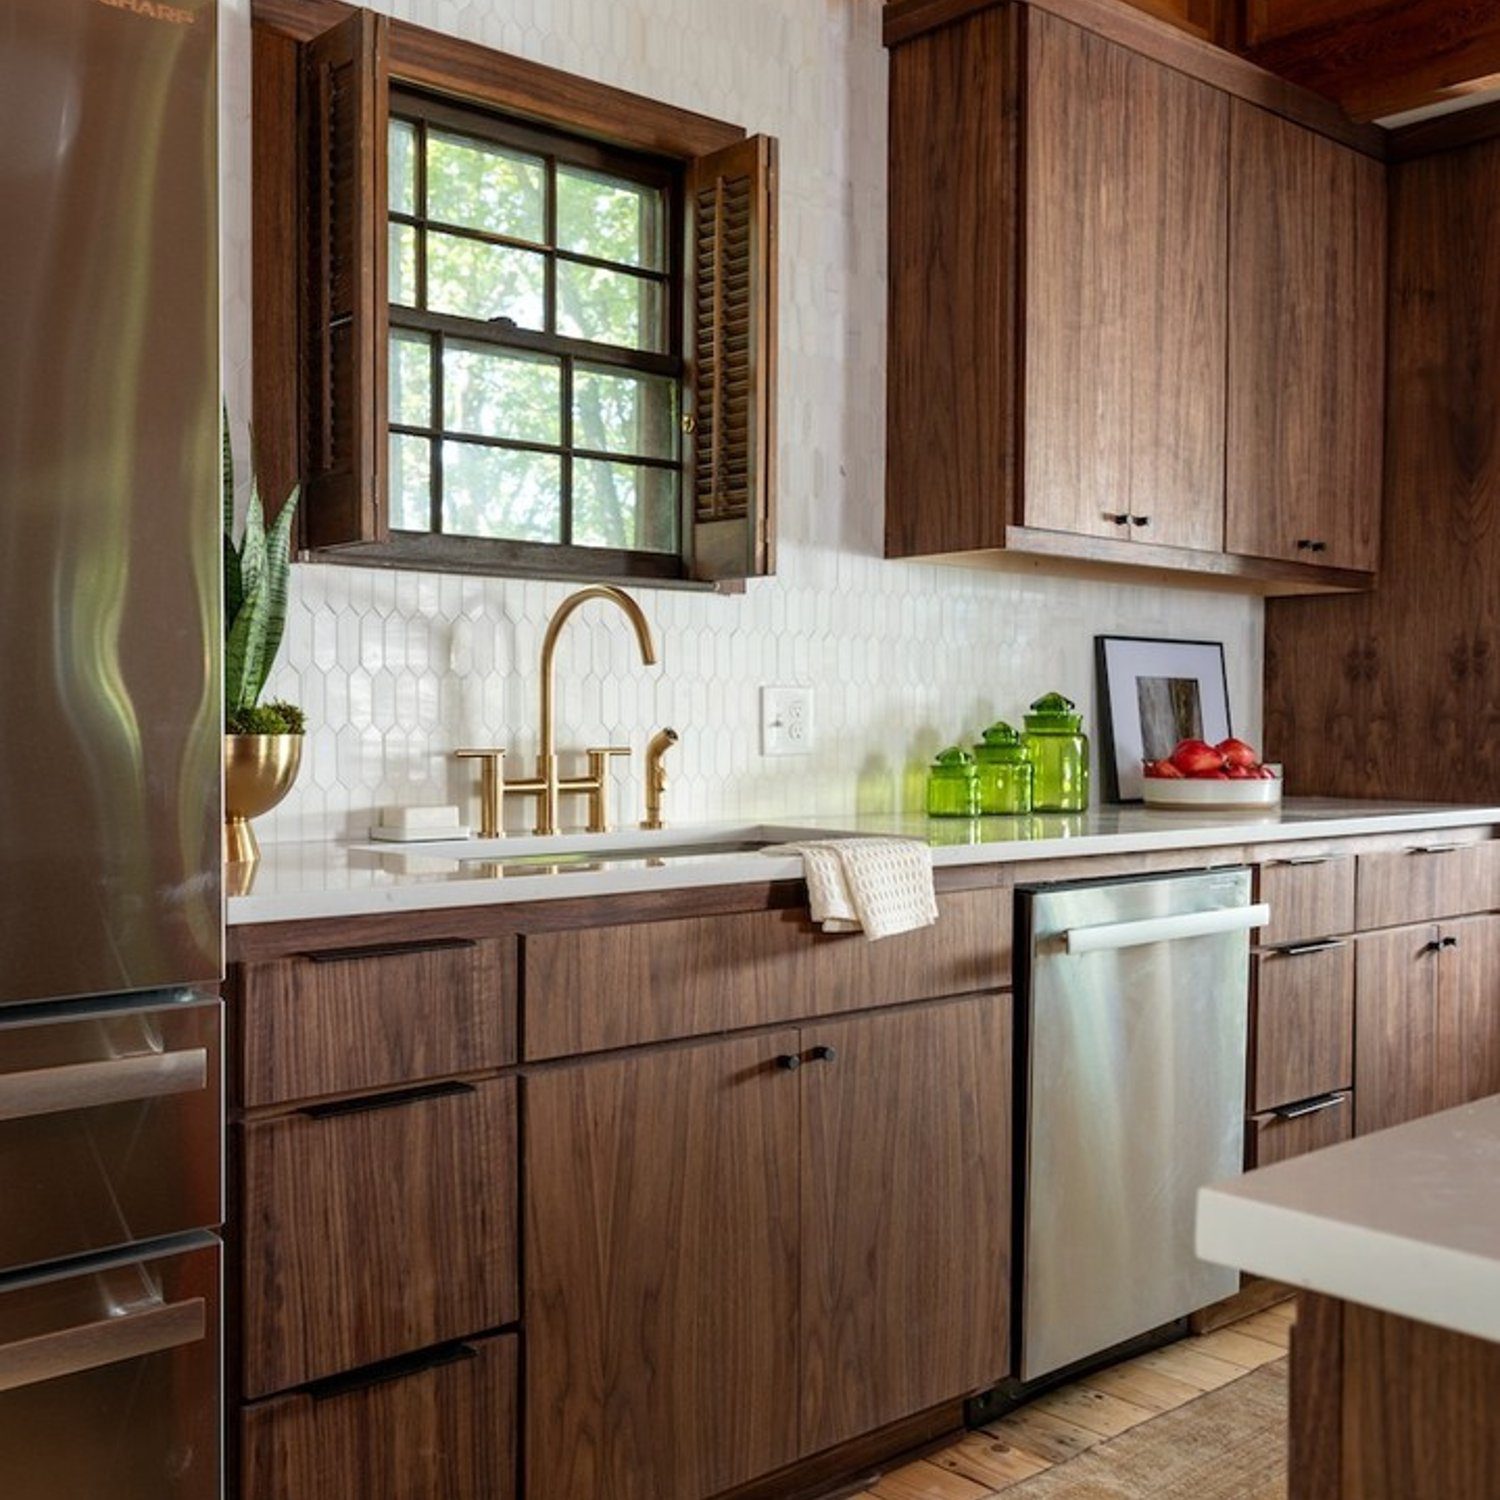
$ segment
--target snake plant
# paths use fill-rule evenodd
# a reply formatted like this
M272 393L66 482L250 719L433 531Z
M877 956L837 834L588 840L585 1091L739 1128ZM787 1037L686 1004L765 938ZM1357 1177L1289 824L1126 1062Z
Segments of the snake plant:
M233 538L234 492L232 448L226 411L223 422L222 475L225 634L224 664L226 727L230 733L301 733L304 721L301 711L286 703L260 704L260 698L284 634L287 607L291 528L300 491L293 488L268 531L258 487L254 481L243 534L237 546Z

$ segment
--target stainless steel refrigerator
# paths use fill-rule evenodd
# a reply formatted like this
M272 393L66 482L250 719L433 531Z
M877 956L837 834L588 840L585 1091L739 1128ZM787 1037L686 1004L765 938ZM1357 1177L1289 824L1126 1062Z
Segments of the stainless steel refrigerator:
M207 1500L221 1493L219 1307L222 1200L219 563L216 11L212 0L0 0L0 1494L7 1500Z

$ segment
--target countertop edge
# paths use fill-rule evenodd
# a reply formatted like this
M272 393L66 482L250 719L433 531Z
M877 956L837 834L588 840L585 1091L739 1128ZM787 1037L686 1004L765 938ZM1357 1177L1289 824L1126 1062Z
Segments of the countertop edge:
M581 898L597 899L646 891L680 891L801 879L800 860L756 853L668 868L608 870L460 881L438 879L376 889L287 891L228 896L225 903L226 923L230 927ZM1421 831L1500 824L1500 807L1438 805L1393 812L1362 812L1285 824L1252 820L1192 826L1189 814L1162 813L1184 824L1146 830L933 847L933 865L943 868L1180 851ZM806 819L765 820L764 826L791 839L817 828L822 835L863 833L855 818ZM404 846L408 853L421 854L419 846Z

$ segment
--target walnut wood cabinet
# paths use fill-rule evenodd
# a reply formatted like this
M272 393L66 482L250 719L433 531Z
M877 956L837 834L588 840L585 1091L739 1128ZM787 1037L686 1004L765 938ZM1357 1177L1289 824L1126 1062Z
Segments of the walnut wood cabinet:
M1154 55L1155 27L1116 35L1092 9L1013 3L899 8L887 15L891 86L887 554L1000 566L1009 558L1211 574L1232 585L1270 593L1367 589L1377 566L1383 433L1385 167L1380 140L1309 109L1288 120L1260 106L1294 104L1293 91L1274 92L1173 49Z
M1009 996L988 995L536 1072L525 1081L527 1494L593 1500L700 1500L999 1380L1009 1365Z
M1358 1133L1373 1131L1500 1092L1500 916L1482 915L1435 924L1404 927L1361 936L1358 941L1358 1008L1356 1100Z
M1229 551L1247 556L1326 563L1337 568L1373 572L1378 564L1384 442L1386 192L1385 165L1237 99L1231 115L1227 513Z

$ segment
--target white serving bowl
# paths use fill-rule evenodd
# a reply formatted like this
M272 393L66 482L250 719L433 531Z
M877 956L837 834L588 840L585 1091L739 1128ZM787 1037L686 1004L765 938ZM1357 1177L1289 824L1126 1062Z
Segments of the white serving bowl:
M1153 808L1197 811L1214 810L1263 810L1279 806L1282 799L1283 784L1281 779L1263 780L1161 779L1147 777L1144 781L1144 803Z

